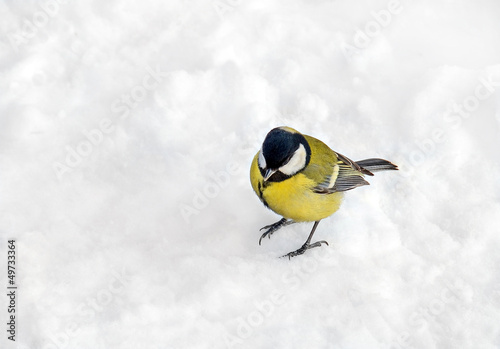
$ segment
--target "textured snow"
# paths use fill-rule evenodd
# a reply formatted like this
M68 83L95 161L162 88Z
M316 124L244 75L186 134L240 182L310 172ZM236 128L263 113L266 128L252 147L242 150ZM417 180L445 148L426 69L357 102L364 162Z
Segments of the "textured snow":
M498 154L500 147L500 2L492 0L354 1L301 0L117 1L64 1L0 1L0 243L1 285L6 285L6 239L17 239L18 325L16 343L7 340L6 325L0 340L2 348L421 348L500 348L500 162ZM303 245L313 223L287 226L259 244L260 228L281 218L265 208L252 191L248 177L250 163L270 128L286 125L322 140L335 150L355 160L381 156L399 165L401 171L376 173L367 186L348 192L340 210L319 225L314 238L331 243L292 260L276 258ZM7 296L0 297L2 324L7 322Z

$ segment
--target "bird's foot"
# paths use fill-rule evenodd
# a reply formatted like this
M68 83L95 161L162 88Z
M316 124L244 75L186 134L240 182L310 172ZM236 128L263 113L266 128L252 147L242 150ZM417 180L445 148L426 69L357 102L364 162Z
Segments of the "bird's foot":
M270 240L270 236L276 231L282 227L288 225L292 224L295 222L292 220L287 220L286 218L282 218L281 220L275 223L266 226L260 229L260 231L267 229L267 231L263 233L259 240L259 245L261 245L261 240L267 236Z
M306 242L302 247L295 251L289 253L281 257L287 257L289 258L304 254L306 250L317 247L320 247L322 243L327 244L325 245L329 246L328 242L323 240L322 241L318 241L311 244L310 244Z

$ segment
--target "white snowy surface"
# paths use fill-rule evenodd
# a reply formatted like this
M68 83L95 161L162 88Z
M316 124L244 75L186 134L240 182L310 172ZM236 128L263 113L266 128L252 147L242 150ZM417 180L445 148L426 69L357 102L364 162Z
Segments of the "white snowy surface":
M7 339L7 296L0 297L1 348L463 348L500 348L500 43L500 3L494 0L352 1L345 0L83 1L0 1L0 255L2 295L6 289L6 245L9 238L17 239L18 326L15 344ZM258 246L259 228L280 219L262 205L249 186L249 165L268 130L284 124L316 137L354 160L380 156L400 165L400 172L383 172L369 179L371 185L348 192L340 211L320 223L314 239L331 243L291 260L276 258L301 246L313 224L299 224L286 227Z

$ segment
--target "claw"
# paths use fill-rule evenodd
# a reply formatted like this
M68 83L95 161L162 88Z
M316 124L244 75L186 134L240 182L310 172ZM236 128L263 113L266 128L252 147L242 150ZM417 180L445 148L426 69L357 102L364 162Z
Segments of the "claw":
M286 218L282 218L281 220L275 223L265 226L259 230L261 231L267 228L267 231L263 233L259 240L259 245L261 245L261 240L267 236L270 240L271 235L276 231L282 227L291 224L295 222L292 220L287 220Z
M263 231L262 230L271 228L273 225L272 223L271 225L267 225L263 227L260 229L259 230L259 231Z
M263 237L268 236L270 240L270 235L272 234L268 234L267 232L265 233L260 237L259 241L259 245L261 245L261 241Z
M263 234L261 236L259 240L259 245L261 245L261 242L262 238L266 237L267 236L270 240L271 235L279 228L273 229L272 228L270 229Z
M317 247L320 247L322 243L327 244L325 245L329 246L328 242L323 240L322 241L318 241L314 243L310 244L309 244L306 242L302 247L295 251L289 253L281 257L282 258L287 257L289 258L304 254L306 250Z

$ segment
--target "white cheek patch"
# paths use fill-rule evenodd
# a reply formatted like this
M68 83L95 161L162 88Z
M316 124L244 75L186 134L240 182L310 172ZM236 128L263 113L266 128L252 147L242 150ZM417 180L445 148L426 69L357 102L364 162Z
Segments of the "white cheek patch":
M297 149L288 163L283 166L279 168L279 171L284 174L289 176L293 175L303 169L306 165L307 153L303 145L301 143Z
M263 157L263 153L262 148L259 153L258 162L258 164L261 169L265 169L267 165L266 162L264 155Z

